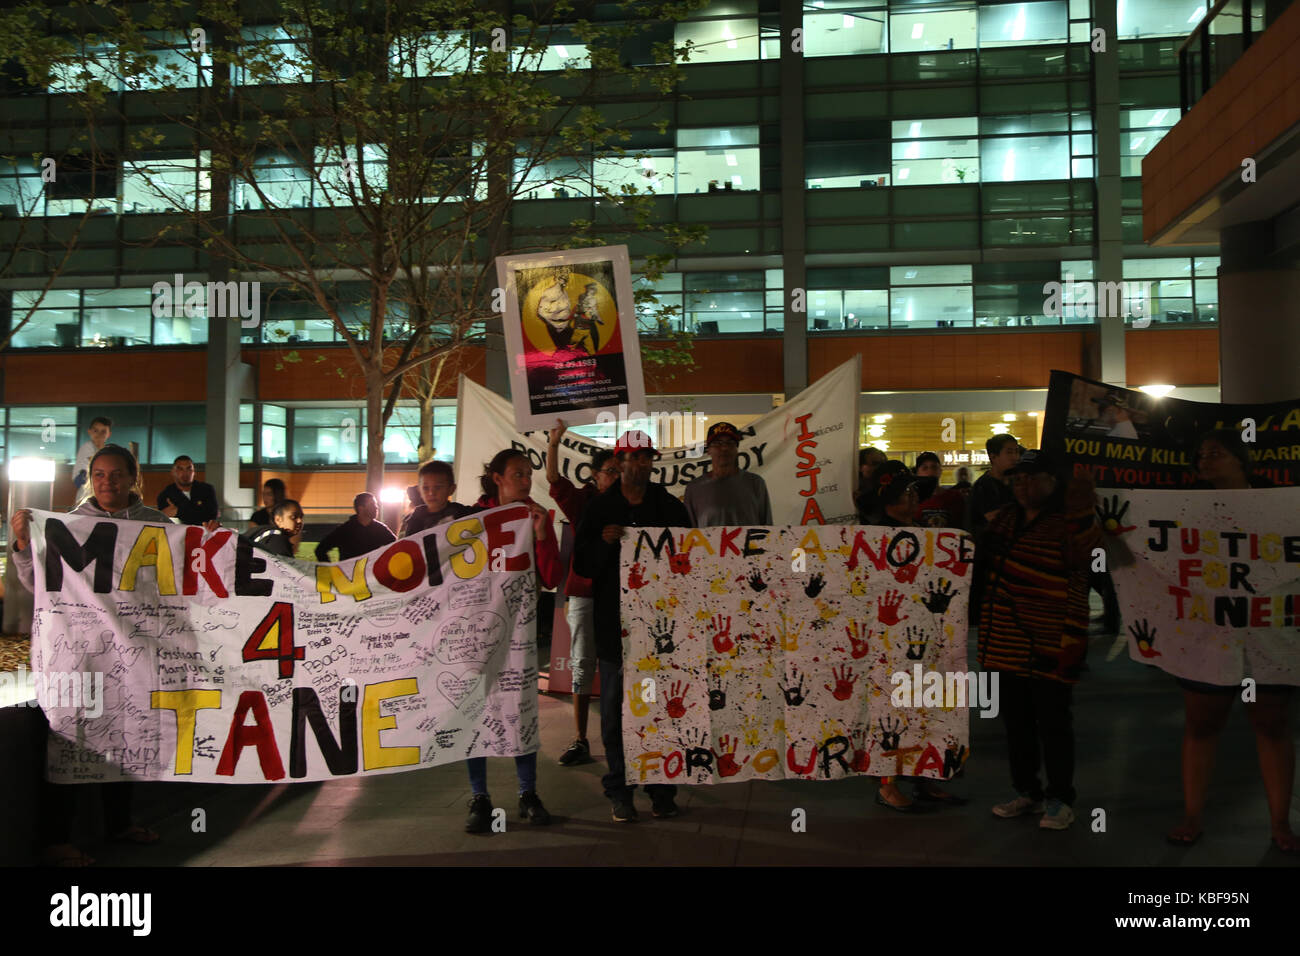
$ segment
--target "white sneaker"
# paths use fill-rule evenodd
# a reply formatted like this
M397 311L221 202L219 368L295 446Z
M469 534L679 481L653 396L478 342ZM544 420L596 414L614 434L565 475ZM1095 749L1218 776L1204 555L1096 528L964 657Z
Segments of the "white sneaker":
M1070 807L1058 799L1049 799L1047 803L1046 810L1039 823L1040 828L1060 830L1067 829L1075 819L1075 815Z
M1010 801L994 806L991 811L1000 817L1007 818L1013 818L1029 813L1042 813L1045 807L1042 800L1035 801L1025 796L1021 795Z

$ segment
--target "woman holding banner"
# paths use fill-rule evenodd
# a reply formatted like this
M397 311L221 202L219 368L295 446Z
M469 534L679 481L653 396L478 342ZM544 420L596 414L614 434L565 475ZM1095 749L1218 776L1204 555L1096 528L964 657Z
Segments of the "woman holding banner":
M1226 724L1234 696L1243 691L1240 683L1223 686L1176 678L1184 692L1185 722L1182 749L1182 777L1185 811L1182 823L1167 833L1168 843L1191 847L1202 835L1202 817L1219 737ZM1290 827L1289 816L1294 774L1295 750L1287 714L1295 687L1287 684L1258 684L1255 699L1246 710L1255 735L1258 758L1269 805L1272 843L1285 853L1300 853L1300 841ZM1199 481L1196 487L1223 490L1271 487L1271 481L1253 475L1249 454L1237 431L1229 429L1210 431L1199 440L1192 463Z
M71 514L166 524L173 523L165 515L143 504L139 491L138 467L132 452L120 446L107 444L98 450L90 461L88 482L94 493L73 510ZM43 784L43 805L39 824L43 864L58 867L83 867L92 865L94 861L71 842L71 831L76 809L77 787L71 784L51 784ZM111 842L149 844L159 840L158 833L131 822L131 782L104 783L101 788L105 828ZM29 590L34 590L34 572L30 533L31 511L19 510L11 518L14 559L20 582Z
M483 493L476 505L479 511L511 504L527 504L531 510L534 536L534 561L541 588L552 588L558 585L563 571L549 513L531 500L532 469L527 457L516 449L508 448L498 453L486 466L480 479ZM493 808L487 789L487 757L473 757L466 761L472 790L466 832L481 833L490 831ZM519 815L534 825L550 823L550 816L536 792L537 778L537 751L515 757L519 788Z

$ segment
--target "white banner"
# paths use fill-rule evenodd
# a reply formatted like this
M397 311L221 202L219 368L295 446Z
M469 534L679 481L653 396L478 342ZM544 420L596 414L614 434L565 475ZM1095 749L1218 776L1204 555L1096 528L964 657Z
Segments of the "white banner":
M831 526L770 528L632 529L622 548L624 655L623 739L628 784L712 783L792 778L822 780L865 774L949 778L960 768L968 748L969 708L982 706L995 717L996 691L989 674L966 673L967 607L974 547L966 533L939 529Z
M38 699L51 724L47 775L57 783L139 779L232 783L327 779L343 775L399 772L490 755L516 755L537 750L536 582L529 511L517 505L472 515L343 563L318 565L258 552L230 531L36 512L32 534L36 584L32 647Z
M1244 678L1252 678L1259 684L1300 684L1300 489L1281 488L1232 491L1099 491L1104 526L1121 537L1137 560L1113 571L1132 659L1154 665L1176 676L1209 684L1239 686Z
M857 472L860 359L856 357L826 375L790 401L753 422L740 441L738 467L758 473L767 483L775 523L794 525L850 523L856 521L853 493ZM504 448L515 447L527 454L534 468L532 499L553 510L544 471L549 448L544 430L522 435L516 431L511 405L498 395L462 376L458 393L456 467L458 500L473 501L480 495L479 478L484 464ZM690 481L706 473L710 464L701 447L664 449L650 476L681 499ZM591 477L590 456L605 446L567 432L561 444L560 474L580 486Z

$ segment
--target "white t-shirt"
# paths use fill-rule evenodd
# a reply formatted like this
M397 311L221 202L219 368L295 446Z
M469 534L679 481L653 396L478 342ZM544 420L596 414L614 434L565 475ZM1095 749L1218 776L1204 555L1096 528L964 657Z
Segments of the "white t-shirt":
M74 478L83 471L89 472L90 462L97 450L92 440L86 440L79 448L76 457L73 474Z

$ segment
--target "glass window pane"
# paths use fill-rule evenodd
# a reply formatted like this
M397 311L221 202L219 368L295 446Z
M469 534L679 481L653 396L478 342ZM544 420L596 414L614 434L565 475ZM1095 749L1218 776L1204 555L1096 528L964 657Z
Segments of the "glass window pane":
M896 329L973 327L973 306L970 286L930 287L907 286L893 289L891 297L891 326Z
M52 435L46 427L10 427L8 431L8 453L11 459L19 457L40 457L62 462L72 462L75 457L77 445L76 427L70 425L55 427Z
M79 346L79 312L74 310L53 310L41 309L31 313L27 320L11 339L10 348L34 348L51 347L71 348ZM15 326L23 319L26 313L15 308L13 320Z
M152 311L148 306L133 307L114 306L103 308L87 307L84 311L83 345L89 347L148 346L151 340ZM87 306L91 302L89 291L87 297Z
M206 459L206 439L207 431L205 423L191 425L154 425L149 456L150 463L170 465L178 455L188 455L200 466Z
M994 182L1064 179L1070 177L1069 137L1063 136L1025 136L987 139L981 142L980 161L983 181Z
M886 13L884 9L868 10L846 10L821 13L805 13L803 17L804 39L804 55L811 57L887 53Z
M949 265L945 266L898 266L890 268L890 285L925 285L943 283L970 283L972 279L972 267L968 265Z
M931 13L915 12L896 12L890 14L890 52L895 53L919 52L939 50L972 49L977 46L977 16L973 3L970 8Z
M679 47L689 42L693 44L689 56L688 63L712 63L739 60L753 60L759 57L759 25L757 19L738 19L678 22L674 31L674 44Z
M1065 0L1047 0L1043 2L1002 4L982 6L979 11L979 43L982 48L991 47L1065 42L1067 34L1067 5Z
M51 421L58 425L68 425L75 426L78 418L76 406L11 406L9 410L9 425L43 426Z
M267 404L262 405L262 419L264 424L279 425L283 426L287 424L287 409L281 406Z
M1145 38L1165 36L1183 37L1189 35L1205 13L1208 0L1127 0L1119 3L1117 25L1120 38Z

